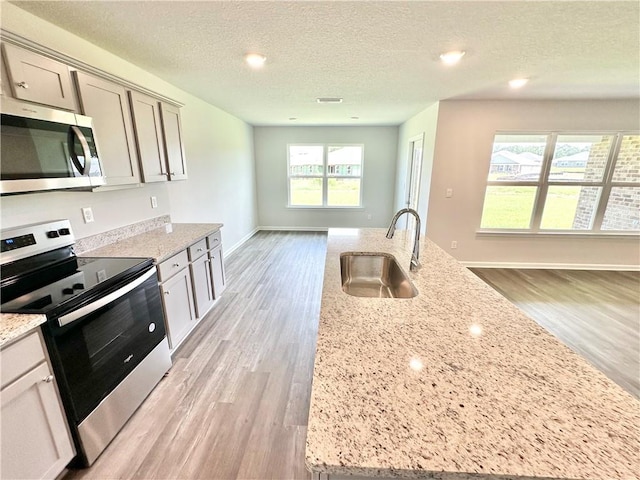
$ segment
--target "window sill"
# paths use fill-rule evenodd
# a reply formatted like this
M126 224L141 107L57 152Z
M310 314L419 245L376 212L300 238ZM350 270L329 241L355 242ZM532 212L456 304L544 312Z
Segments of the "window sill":
M366 208L362 206L298 206L286 205L285 208L290 209L318 210L363 210Z
M625 238L640 239L640 232L628 232L612 231L611 233L597 232L556 231L547 231L543 232L495 230L476 230L476 237L506 237L539 238Z

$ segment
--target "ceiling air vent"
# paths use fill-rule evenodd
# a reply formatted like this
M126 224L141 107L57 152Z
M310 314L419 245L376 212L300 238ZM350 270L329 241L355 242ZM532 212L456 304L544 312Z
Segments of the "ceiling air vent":
M343 98L335 97L319 97L315 100L319 103L323 104L325 103L330 104L341 103L343 102Z

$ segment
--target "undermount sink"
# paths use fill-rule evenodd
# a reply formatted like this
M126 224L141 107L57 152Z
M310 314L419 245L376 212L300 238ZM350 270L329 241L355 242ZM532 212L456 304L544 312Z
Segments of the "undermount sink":
M385 253L369 252L345 252L340 255L341 278L343 291L350 295L360 297L387 298L411 298L416 296L418 292L393 256Z

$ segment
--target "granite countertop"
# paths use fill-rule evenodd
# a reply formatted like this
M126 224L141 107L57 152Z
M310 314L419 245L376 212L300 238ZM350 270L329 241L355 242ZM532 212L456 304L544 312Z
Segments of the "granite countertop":
M81 256L92 257L152 257L155 262L159 263L186 248L190 245L219 230L224 225L220 223L171 223L172 230L169 234L164 226L130 237L90 251L83 252Z
M324 474L447 479L507 479L524 478L581 479L639 479L640 403L554 337L428 239L421 240L421 270L408 275L420 293L412 299L359 298L344 294L340 285L339 253L347 251L375 251L392 253L408 273L412 239L410 234L399 230L391 241L385 238L385 229L331 229L329 233L307 438L306 463L311 472Z
M5 345L37 327L46 321L46 316L37 314L0 313L0 348L4 347Z

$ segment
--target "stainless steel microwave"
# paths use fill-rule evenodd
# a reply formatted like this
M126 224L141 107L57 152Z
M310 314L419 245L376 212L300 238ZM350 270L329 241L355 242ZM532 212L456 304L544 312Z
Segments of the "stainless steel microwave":
M82 189L87 190L105 183L92 124L91 118L69 112L18 102L11 99L2 99L1 109L0 142L0 194L4 195L49 190L72 189Z

